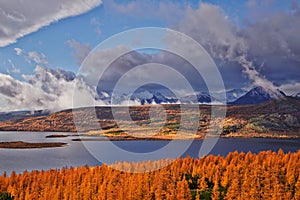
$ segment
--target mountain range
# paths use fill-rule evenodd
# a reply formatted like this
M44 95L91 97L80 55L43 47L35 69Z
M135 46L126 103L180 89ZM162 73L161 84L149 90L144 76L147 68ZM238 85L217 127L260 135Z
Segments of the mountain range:
M195 94L183 96L181 99L176 98L174 94L166 90L162 90L140 89L136 91L133 95L129 96L124 94L120 95L115 95L113 103L111 100L112 93L108 91L101 91L98 98L105 102L108 105L115 104L120 105L129 105L123 102L125 102L127 98L131 101L131 105L163 104L204 104L208 105L213 104L222 104L222 102L227 102L228 105L250 105L263 103L271 100L285 98L286 96L283 92L278 90L276 91L268 90L261 87L255 87L248 91L244 89L234 89L226 91L225 95L221 93L214 93L210 94L206 92L195 92ZM0 112L0 121L4 121L12 119L22 119L28 117L32 117L45 116L51 113L49 110L41 110L37 111L26 111ZM291 96L295 98L300 98L300 93L295 94ZM223 98L226 94L226 99Z
M157 104L181 104L179 103L188 104L221 104L225 103L233 105L240 105L257 104L265 102L274 99L282 98L286 96L282 91L277 90L275 91L266 89L262 87L255 87L248 91L244 89L234 89L226 91L225 94L221 92L217 93L217 92L209 94L208 92L195 92L194 94L186 95L181 98L177 98L173 93L167 92L164 90L158 90L140 89L136 91L130 96L125 94L119 95L114 95L114 100L115 101L111 102L112 92L104 91L100 92L99 99L103 100L106 104L121 105L125 102L126 99L132 101L134 105Z

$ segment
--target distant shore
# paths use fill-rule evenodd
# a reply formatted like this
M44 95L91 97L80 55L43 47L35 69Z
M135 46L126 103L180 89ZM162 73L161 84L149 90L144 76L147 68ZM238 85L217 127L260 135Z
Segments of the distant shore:
M72 141L126 141L143 140L147 140L151 141L155 140L159 141L166 140L193 140L192 138L178 138L160 137L123 137L115 136L105 137L106 136L102 137L80 138L72 139ZM194 140L199 140L203 140L203 138L194 138Z
M78 137L70 140L74 141L122 141L145 140L176 140L203 140L209 136L205 136L205 134L193 136L193 135L186 136L176 137L176 134L160 135L148 136L143 134L143 135L135 137L131 135L119 134L121 135L113 134L91 134L91 132L76 134L73 132L65 132L65 134L57 132L59 133L55 134L55 133L45 136L46 139L57 138ZM266 134L258 133L241 134L235 133L223 135L217 136L211 136L213 138L219 137L220 138L262 138L285 139L300 139L300 135L295 133L295 134L290 135L275 133L277 134L265 133ZM58 143L60 142L52 143L28 143L24 142L17 144L13 144L17 142L12 142L12 144L6 144L6 142L0 142L0 148L10 148L9 146L13 146L11 148L39 148L58 147L66 145L65 143ZM83 136L85 138L79 138ZM44 131L39 131L42 132Z
M94 136L86 135L87 136L84 138L76 138L71 140L74 141L124 141L143 140L170 140L203 140L209 137L207 137L195 136L197 137L185 137L165 136L142 137L124 136ZM222 136L224 135L220 136L210 137L211 138L259 138L263 138L282 139L300 139L300 137L298 136L277 135L276 136L268 135L255 135L248 136L242 135ZM82 135L82 136L86 136L84 135ZM87 137L91 136L90 137L90 138Z

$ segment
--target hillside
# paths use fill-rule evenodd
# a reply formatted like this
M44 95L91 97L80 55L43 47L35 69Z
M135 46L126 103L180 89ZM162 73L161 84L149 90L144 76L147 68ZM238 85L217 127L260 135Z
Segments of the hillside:
M227 107L227 116L224 122L222 137L300 137L300 98L287 97L279 100L272 100L261 104L255 105L238 106L232 105ZM81 108L73 110L65 110L46 116L29 117L22 119L13 119L0 122L0 131L46 131L75 132L77 130L91 134L115 136L124 136L128 134L118 127L113 118L110 107L97 107L95 108ZM150 105L134 106L129 108L132 120L134 120L138 126L132 127L128 125L125 130L129 132L139 133L145 136L157 127L164 126L156 135L159 136L174 136L180 125L180 109L179 105L163 105L167 113L166 122L156 120L152 120L151 126L146 126L151 122L149 116L149 111ZM210 120L210 105L200 105L197 112L191 106L190 113L200 112L200 119L197 136L201 138L205 136ZM123 107L119 107L118 115L122 118L127 108ZM73 121L73 113L80 119L76 128ZM96 109L97 120L93 117ZM219 109L224 109L224 106L219 106ZM154 112L159 112L159 110L154 109ZM130 123L123 121L125 125ZM99 131L100 127L104 131Z
M229 136L259 136L278 137L282 136L299 137L300 135L300 103L299 99L290 97L286 97L283 99L273 100L263 103L257 105L237 106L229 106L227 112L227 116L223 132L224 135Z

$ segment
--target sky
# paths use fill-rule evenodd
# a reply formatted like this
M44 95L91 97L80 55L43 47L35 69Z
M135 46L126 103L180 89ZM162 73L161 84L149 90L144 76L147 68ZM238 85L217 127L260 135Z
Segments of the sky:
M237 88L250 88L258 85L273 90L279 89L290 95L300 93L300 0L268 0L264 1L254 0L229 1L213 0L174 1L170 0L163 1L145 0L54 0L50 2L35 0L0 1L0 111L47 109L58 110L72 107L72 88L76 85L80 85L80 91L87 95L96 96L95 85L90 85L89 80L98 77L91 77L82 79L78 76L82 62L91 51L99 44L114 35L133 28L154 27L168 28L184 33L202 45L215 62L223 79L226 90ZM197 90L204 90L201 77L193 76L194 72L187 62L167 52L153 50L146 52L133 52L116 61L105 79L116 81L125 70L129 70L138 65L151 62L158 62L183 71L188 79ZM100 56L110 56L110 52L117 52L121 46L113 46L97 56L106 59ZM108 82L100 86L101 90L111 90L114 84ZM159 73L159 76L168 77L167 73ZM185 90L177 86L173 85L180 90ZM149 72L149 76L157 76Z

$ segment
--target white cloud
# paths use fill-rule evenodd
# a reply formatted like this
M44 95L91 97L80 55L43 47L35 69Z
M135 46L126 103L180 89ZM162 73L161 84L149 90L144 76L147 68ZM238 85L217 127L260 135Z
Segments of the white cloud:
M14 48L14 50L16 54L16 55L20 56L22 54L23 50L20 48Z
M243 39L237 35L237 30L235 30L222 8L218 6L206 3L200 3L198 9L188 8L185 12L184 17L180 20L179 24L176 28L180 31L185 33L190 36L204 46L209 53L214 57L226 59L231 59L234 57L237 50L245 50Z
M12 68L7 70L9 74L10 72L10 71L14 73L20 73L20 69L18 67L17 69L15 65L10 58L9 60L8 58L8 62L11 67Z
M17 39L29 34L38 30L42 27L47 26L52 23L68 17L75 16L86 12L102 4L102 0L54 0L50 1L30 0L23 1L19 0L12 0L8 1L0 1L0 48L16 42Z
M94 97L95 95L93 91L80 79L76 78L75 77L74 73L61 70L53 70L45 68L46 67L37 66L35 70L35 75L27 76L23 76L28 81L19 81L8 75L2 74L0 72L0 102L2 102L0 109L0 111L25 110L29 110L48 109L55 111L63 109L72 108L73 92L75 85L78 89L78 92L83 94L84 98L89 96ZM98 102L99 104L102 102Z
M46 57L43 53L39 53L34 51L30 51L29 53L28 51L28 54L25 59L27 60L27 62L31 63L32 61L37 64L48 64L48 60L47 62Z
M90 24L95 26L96 30L95 28L95 32L99 35L103 34L102 33L100 26L101 28L101 22L98 20L100 19L98 19L94 17L94 19L93 17L90 21Z

